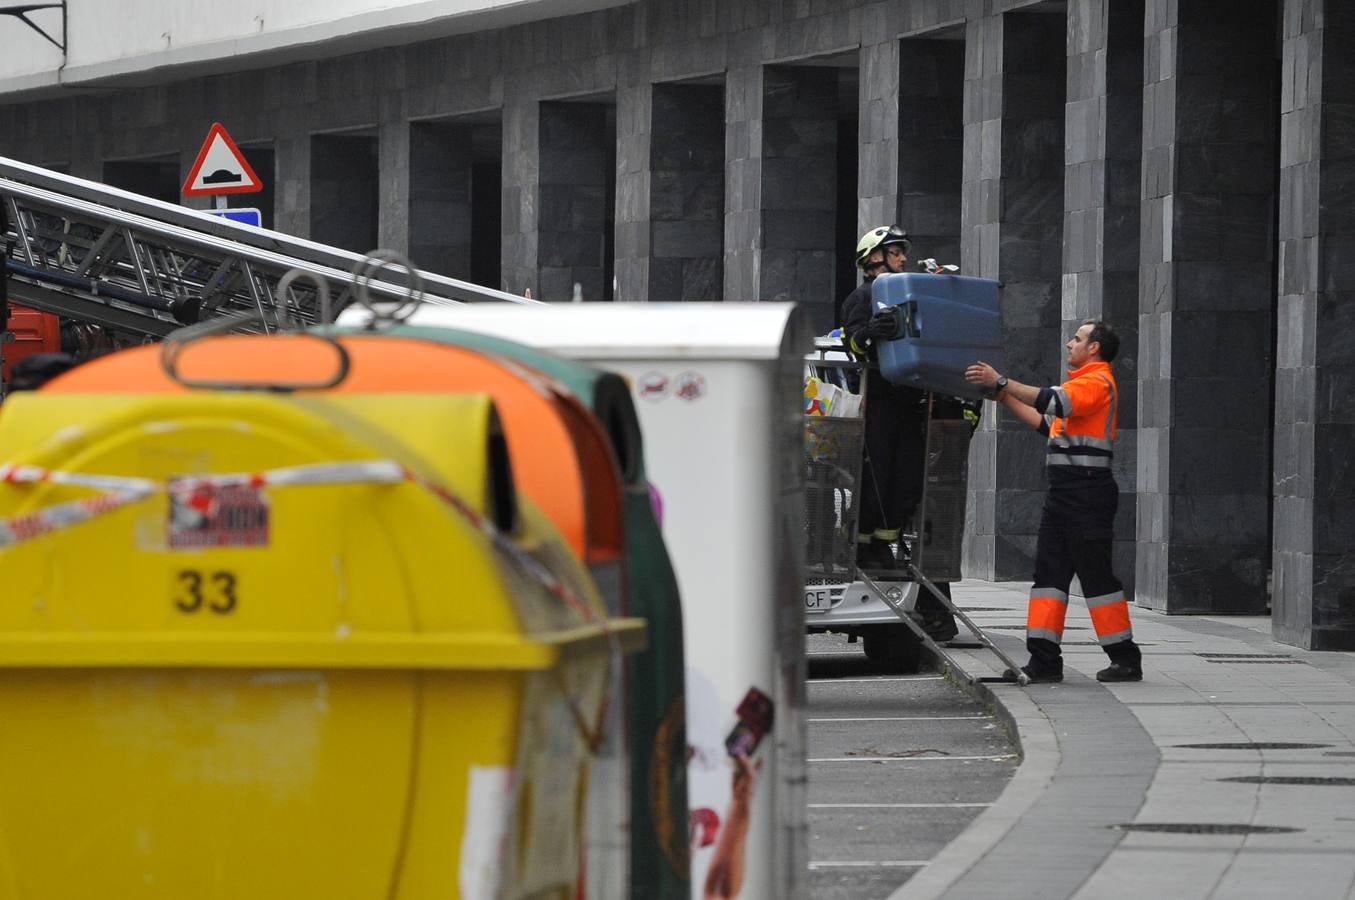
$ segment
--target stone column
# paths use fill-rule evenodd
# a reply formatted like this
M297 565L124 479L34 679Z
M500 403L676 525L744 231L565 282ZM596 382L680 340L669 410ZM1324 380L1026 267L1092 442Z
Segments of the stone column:
M389 48L380 52L376 64L378 121L377 182L377 246L410 256L417 267L440 271L412 253L414 237L411 233L411 171L410 124L408 120L405 86L405 57L402 48Z
M1143 0L1072 0L1069 7L1064 196L1062 305L1064 335L1069 335L1087 318L1103 318L1116 329L1122 344L1113 365L1119 389L1118 438L1115 444L1115 474L1121 494L1115 529L1114 569L1131 593L1135 571L1135 541L1137 419L1138 291L1140 152L1142 138Z
M1355 642L1355 471L1349 463L1355 432L1355 346L1351 338L1355 324L1355 216L1351 201L1355 172L1355 9L1340 0L1286 0L1284 5L1281 121L1279 314L1275 412L1272 629L1277 640L1314 650L1354 650Z
M763 153L762 128L764 68L760 65L745 65L732 68L727 72L725 87L725 140L724 299L734 301L753 301L762 299L760 263L763 234L761 207Z
M539 135L539 102L527 89L529 83L524 79L511 79L505 87L505 102L503 114L503 149L501 227L501 273L503 291L521 295L530 292L534 298L540 299L541 293L537 269L538 247Z
M1170 613L1260 614L1266 607L1266 570L1269 559L1271 327L1275 297L1274 246L1277 97L1276 0L1150 0L1146 3L1139 357L1137 602Z
M861 235L871 228L898 221L908 227L900 215L899 179L902 163L900 156L908 153L901 135L901 100L900 41L891 39L879 43L863 45L860 52L859 87L856 235ZM839 260L839 265L849 265L847 260Z
M653 87L653 143L650 178L650 248L648 299L657 301L720 300L723 288L724 148L723 88L717 85L659 85Z
M1001 281L1007 371L1020 380L1036 384L1061 382L1065 371L1061 337L1060 266L1063 203L1066 21L1061 15L1021 12L971 19L966 28L961 270ZM964 571L970 576L999 580L1030 578L1044 488L1045 439L1010 415L991 407L971 446L970 484L973 519L966 543Z
M473 160L473 134L471 125L447 123L411 123L408 137L408 223L409 257L421 268L458 279L471 279L471 235L472 229L471 184Z
M617 153L615 227L616 238L615 271L617 301L642 301L664 299L653 295L650 286L651 260L650 224L651 212L651 136L652 120L658 118L653 111L653 95L656 88L638 73L631 84L619 84L617 90Z
M767 67L763 87L761 192L762 232L760 299L803 303L809 308L816 334L832 328L835 298L835 246L837 122L837 70L826 67Z

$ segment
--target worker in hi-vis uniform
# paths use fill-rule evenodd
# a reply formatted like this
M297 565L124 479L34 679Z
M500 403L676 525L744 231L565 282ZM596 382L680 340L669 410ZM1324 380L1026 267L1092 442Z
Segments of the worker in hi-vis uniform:
M1061 648L1070 585L1074 574L1079 578L1098 640L1112 663L1095 676L1104 683L1142 680L1141 651L1133 640L1127 600L1112 567L1113 522L1118 502L1118 487L1112 473L1112 447L1117 425L1118 391L1110 364L1118 353L1119 339L1110 326L1098 320L1086 320L1067 343L1069 379L1059 386L1039 388L1008 379L980 360L966 369L966 381L981 386L1023 421L1048 436L1046 467L1048 489L1039 527L1034 576L1027 612L1027 647L1032 657L1023 670L1032 682L1057 682L1063 679ZM1014 681L1016 673L1008 671L1005 676Z

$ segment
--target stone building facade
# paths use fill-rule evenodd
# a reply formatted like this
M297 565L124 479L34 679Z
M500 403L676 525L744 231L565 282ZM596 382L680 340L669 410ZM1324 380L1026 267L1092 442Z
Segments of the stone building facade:
M36 99L0 96L0 154L171 199L211 122L225 122L270 186L264 214L274 228L361 251L377 245L406 251L423 267L547 299L800 301L826 330L854 277L849 251L864 228L897 220L916 236L915 254L959 261L964 271L1001 280L1010 373L1034 383L1060 380L1065 336L1086 316L1106 317L1122 332L1117 567L1141 604L1172 613L1261 613L1270 606L1281 639L1312 648L1355 649L1355 472L1347 440L1355 426L1355 6L1335 0L641 0L600 11L328 57L206 75L134 73L81 93ZM1042 488L1040 437L991 412L973 442L966 575L990 579L1029 578Z

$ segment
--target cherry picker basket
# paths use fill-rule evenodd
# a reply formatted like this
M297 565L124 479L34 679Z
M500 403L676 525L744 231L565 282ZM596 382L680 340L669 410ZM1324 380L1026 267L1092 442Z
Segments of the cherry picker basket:
M851 581L855 573L855 557L860 503L863 495L860 489L864 434L864 422L861 416L823 416L805 415L804 471L806 488L805 500L806 576L831 581Z

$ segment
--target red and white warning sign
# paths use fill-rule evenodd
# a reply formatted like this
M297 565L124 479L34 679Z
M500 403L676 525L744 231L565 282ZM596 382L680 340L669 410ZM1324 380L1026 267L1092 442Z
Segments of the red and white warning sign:
M213 124L182 188L182 193L187 196L220 195L239 193L257 192L263 189L263 184L220 122Z

